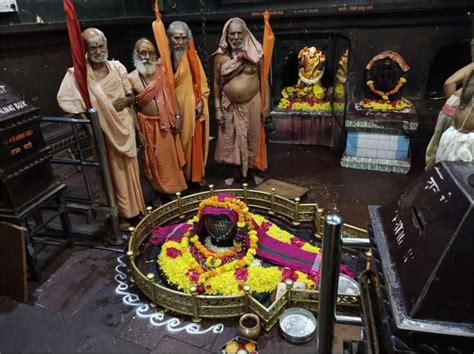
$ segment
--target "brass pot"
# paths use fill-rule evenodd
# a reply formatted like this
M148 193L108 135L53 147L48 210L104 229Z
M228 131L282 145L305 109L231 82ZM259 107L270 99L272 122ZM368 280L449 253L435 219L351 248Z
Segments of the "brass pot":
M242 315L239 321L239 331L242 336L251 339L258 339L261 332L261 326L259 317L257 315L250 313Z

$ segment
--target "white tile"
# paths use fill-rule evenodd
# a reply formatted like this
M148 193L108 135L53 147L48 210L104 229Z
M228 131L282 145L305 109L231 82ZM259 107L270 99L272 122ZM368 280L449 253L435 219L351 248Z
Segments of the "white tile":
M368 146L366 146L370 149L377 149L378 145L378 140L376 140L372 139L368 141Z
M396 152L394 151L388 151L387 153L387 157L385 158L390 159L395 159L396 157Z
M373 158L377 158L377 150L373 149L368 149L367 152L367 157Z
M363 148L367 148L369 143L369 140L366 138L362 139L358 139L358 147Z
M387 157L388 151L386 150L377 150L377 156L376 156L377 158L386 159Z
M365 148L358 148L357 151L357 156L363 157L367 157L367 149Z

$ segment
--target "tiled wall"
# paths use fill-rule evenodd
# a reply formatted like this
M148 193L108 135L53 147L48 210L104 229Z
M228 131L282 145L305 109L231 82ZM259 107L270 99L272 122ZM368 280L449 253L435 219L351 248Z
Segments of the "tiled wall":
M361 132L348 132L346 149L345 154L349 156L353 156L384 159L403 160L407 159L409 144L409 139L403 135L397 135L373 133Z

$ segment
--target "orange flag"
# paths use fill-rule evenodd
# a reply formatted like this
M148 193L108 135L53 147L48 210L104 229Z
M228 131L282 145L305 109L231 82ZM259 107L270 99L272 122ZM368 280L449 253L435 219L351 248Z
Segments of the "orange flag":
M170 91L171 97L175 98L174 76L173 69L171 61L171 57L169 48L168 39L163 23L161 19L161 14L159 9L158 0L155 0L155 10L156 20L152 24L153 33L155 38L156 43L161 57L165 67L165 72L169 87ZM173 106L176 110L176 103L177 102L173 101Z
M263 111L265 104L268 77L269 77L270 66L272 61L272 56L275 39L274 35L269 22L270 14L268 11L264 11L264 16L263 54L263 61L262 70L260 78L261 110ZM266 170L268 166L267 162L264 122L262 120L260 126L259 139L256 159L255 162L255 167L262 171Z

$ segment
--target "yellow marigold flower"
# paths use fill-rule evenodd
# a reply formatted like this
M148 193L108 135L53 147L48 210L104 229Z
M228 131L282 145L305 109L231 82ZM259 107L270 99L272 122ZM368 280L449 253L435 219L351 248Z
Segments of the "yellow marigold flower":
M368 80L367 83L368 87L369 86L374 84L373 80Z
M400 82L405 83L407 82L406 78L402 77L399 79Z
M239 221L238 223L237 221L237 226L238 228L242 228L246 226L244 225L246 225L244 221Z
M192 218L192 220L194 223L198 223L199 221L199 217L195 216Z

